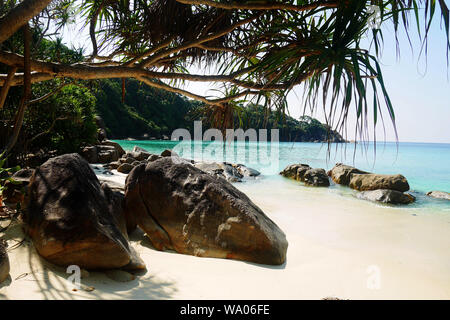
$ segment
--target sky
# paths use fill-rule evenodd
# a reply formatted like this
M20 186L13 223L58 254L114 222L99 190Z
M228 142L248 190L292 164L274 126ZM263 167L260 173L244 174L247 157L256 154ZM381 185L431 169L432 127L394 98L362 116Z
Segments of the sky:
M447 65L445 31L441 28L440 19L435 19L430 30L427 56L421 55L421 44L415 31L411 32L412 49L406 37L402 32L399 36L400 46L400 57L397 56L393 27L389 25L383 27L384 37L384 48L379 60L382 69L386 87L394 107L398 140L402 142L421 142L450 143L450 69ZM63 40L68 45L83 46L89 51L91 47L89 38L86 30L79 32L79 25L74 25L64 31ZM296 89L288 95L288 107L290 116L297 118L303 115L303 106L302 93L301 89ZM376 141L396 141L395 131L386 111L384 127L379 121L376 128ZM212 94L211 87L207 83L188 83L184 88L192 92L204 95ZM349 115L347 139L354 140L354 127L356 123L356 115L354 111ZM314 114L306 113L325 123L325 119L322 111L321 105ZM368 140L374 140L373 127L368 130L371 134ZM199 73L195 68L192 72Z

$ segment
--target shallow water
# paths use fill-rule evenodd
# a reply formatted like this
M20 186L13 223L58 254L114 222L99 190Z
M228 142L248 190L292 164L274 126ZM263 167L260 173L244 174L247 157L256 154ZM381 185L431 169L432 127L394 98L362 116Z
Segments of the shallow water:
M244 164L262 172L263 176L256 181L247 181L244 189L249 192L258 192L258 189L265 189L280 185L281 180L285 179L277 174L289 164L300 163L306 163L313 167L323 168L327 170L331 169L336 163L340 162L358 167L360 169L383 174L402 174L407 178L411 188L411 193L418 199L414 204L397 207L412 209L430 213L450 213L450 201L434 199L426 196L426 192L434 190L450 192L450 144L410 143L378 143L375 150L372 143L366 145L358 144L355 151L355 144L332 144L329 149L327 144L313 143L268 143L238 142L233 145L227 145L217 142L188 142L180 143L176 141L135 141L117 140L125 150L130 150L136 145L147 150L152 153L159 153L166 149L174 149L183 157L199 160L208 160L225 161ZM356 192L348 188L332 184L330 188L317 190L317 192L359 201L353 198ZM298 185L299 193L308 189L297 182L292 182ZM387 206L374 204L381 207Z

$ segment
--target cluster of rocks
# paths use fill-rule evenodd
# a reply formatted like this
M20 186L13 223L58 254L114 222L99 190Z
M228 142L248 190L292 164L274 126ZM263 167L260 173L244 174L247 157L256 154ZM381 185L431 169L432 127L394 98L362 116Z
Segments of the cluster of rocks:
M288 243L282 230L258 207L244 194L233 186L230 182L199 169L189 161L174 161L167 155L174 155L169 150L155 159L137 164L126 178L125 194L113 190L106 184L100 182L88 162L78 154L69 154L52 158L34 170L24 170L19 174L27 184L28 191L23 204L23 214L24 230L31 239L38 253L48 261L60 266L76 265L84 269L104 269L141 270L147 267L130 245L128 235L138 227L144 230L151 243L158 250L168 249L195 256L234 259L279 266L285 262ZM4 247L0 243L0 279L9 272L9 264ZM241 174L256 175L257 171L238 165L229 165ZM138 161L142 161L144 151L136 149L129 153Z
M233 164L226 162L193 162L194 167L199 169L214 176L220 177L230 182L242 182L242 179L248 177L256 177L260 175L260 172L254 169L245 166L241 164Z
M280 174L285 177L303 182L309 186L313 186L326 187L330 186L329 176L334 183L350 187L351 188L360 191L357 195L358 198L373 201L392 204L408 204L415 201L415 197L405 192L410 189L408 182L403 175L384 175L371 173L360 170L356 168L338 163L334 168L327 172L323 169L315 169L306 164L293 164L286 167ZM430 196L434 195L436 197L445 198L447 194L440 192L429 193Z
M408 204L415 201L415 197L408 193L406 193L410 188L407 180L404 176L399 174L395 175L385 175L366 172L353 167L338 163L327 173L336 184L347 186L353 189L360 191L356 196L361 199L385 203L392 204Z
M124 155L125 153L124 149L117 143L109 140L103 140L100 144L91 146L87 146L82 149L80 153L83 157L85 159L90 163L97 163L104 164L116 161L118 161L120 157Z
M331 185L330 184L326 171L324 169L312 168L306 164L294 164L290 165L280 172L281 175L288 178L303 182L309 186L327 187Z
M116 148L113 152L112 148L108 158L105 154L101 159L115 159L112 161L101 162L99 157L94 155L99 151L104 153L105 147L116 147L114 142L108 141L104 141L101 145L88 147L84 148L81 154L89 163L106 163L105 168L112 170L116 170L121 173L128 174L137 166L149 163L165 157L170 157L176 162L191 164L197 168L205 172L224 179L230 182L241 182L243 178L256 177L260 175L258 171L241 164L234 164L226 162L210 162L196 161L182 158L172 150L165 150L159 155L150 153L142 148L135 146L131 152L126 152L122 149ZM120 157L115 156L120 153Z

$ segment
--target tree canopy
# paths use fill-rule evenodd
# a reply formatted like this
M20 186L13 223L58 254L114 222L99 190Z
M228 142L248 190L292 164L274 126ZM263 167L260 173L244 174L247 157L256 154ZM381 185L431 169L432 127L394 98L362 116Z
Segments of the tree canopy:
M233 101L240 99L281 109L286 109L286 94L298 85L303 85L308 106L315 110L322 100L326 105L327 122L337 128L343 128L352 109L359 119L357 129L361 135L367 124L368 113L372 112L375 124L384 111L395 122L394 108L389 98L377 58L383 39L383 31L373 27L374 13L379 13L380 25L391 24L396 34L403 28L409 34L411 27L418 32L425 46L427 41L430 24L439 10L449 49L449 12L445 0L196 0L5 0L0 2L0 65L7 67L7 72L0 75L0 109L11 86L23 86L23 95L17 111L12 137L6 148L15 144L16 135L22 124L24 109L35 98L31 84L60 78L85 79L134 78L149 86L180 94L227 113L234 113ZM33 45L55 32L75 17L81 20L89 31L93 51L74 63L55 57L43 61L38 59ZM223 93L213 97L199 96L182 86L192 82L205 82L218 83L224 86ZM211 74L195 74L189 71L192 64L200 69L213 66ZM11 46L11 41L16 36L20 45ZM30 34L30 27L38 32Z

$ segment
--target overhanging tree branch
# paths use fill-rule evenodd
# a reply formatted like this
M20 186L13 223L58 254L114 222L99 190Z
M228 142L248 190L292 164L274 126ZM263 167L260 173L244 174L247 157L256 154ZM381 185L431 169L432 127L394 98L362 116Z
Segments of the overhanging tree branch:
M15 75L15 73L17 69L17 67L11 67L5 79L0 92L0 111L3 107L10 88Z
M206 5L212 7L229 10L288 10L298 12L302 11L306 11L315 9L319 7L331 8L335 8L339 5L337 1L317 1L317 2L305 5L296 5L286 4L281 2L269 1L260 1L264 3L253 2L243 3L235 1L226 2L222 2L210 0L176 0L177 2L185 4L196 5Z
M1 43L8 39L18 30L27 23L32 18L38 14L47 7L51 0L24 0L9 12L2 18L0 20L0 43Z

